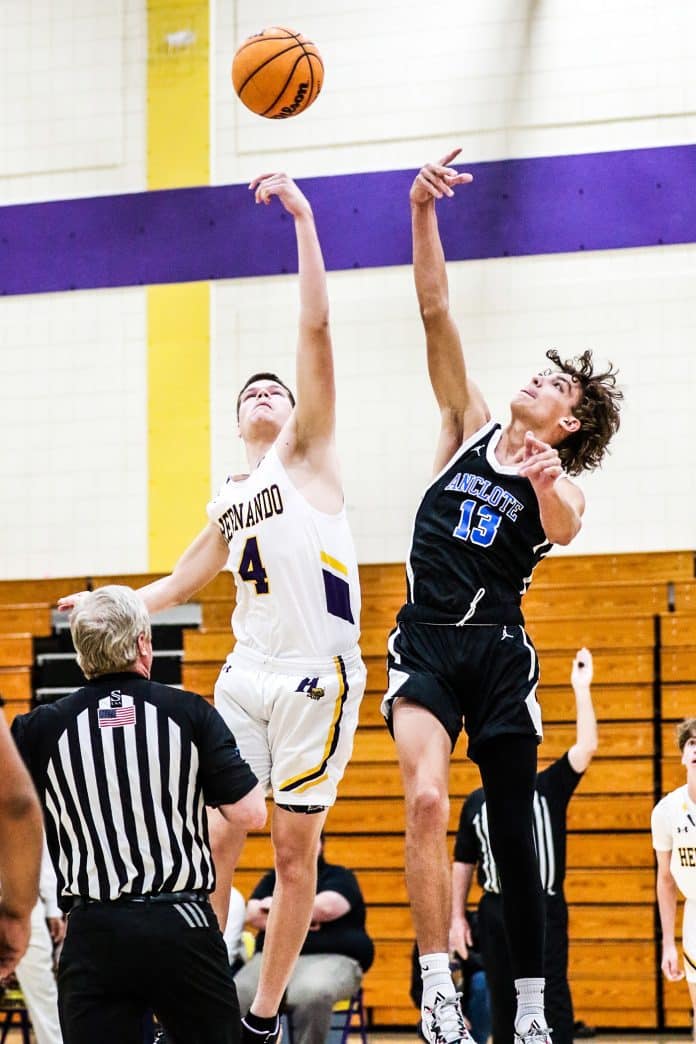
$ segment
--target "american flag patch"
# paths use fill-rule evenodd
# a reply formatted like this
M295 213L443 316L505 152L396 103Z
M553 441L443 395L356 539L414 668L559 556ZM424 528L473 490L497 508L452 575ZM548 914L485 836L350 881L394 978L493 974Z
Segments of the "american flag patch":
M136 711L133 705L124 707L109 709L98 709L98 723L100 728L118 727L128 725L134 725L136 722Z

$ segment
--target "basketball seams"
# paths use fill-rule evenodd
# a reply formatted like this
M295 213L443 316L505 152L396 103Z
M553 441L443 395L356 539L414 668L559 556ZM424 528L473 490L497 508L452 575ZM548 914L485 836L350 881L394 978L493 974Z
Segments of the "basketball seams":
M280 58L299 47L301 48L301 44L295 43L279 52L275 52L254 68L252 72L248 74L244 81L237 90L240 97L245 88L248 84L259 72L278 58Z
M260 115L265 116L278 105L280 100L287 89L293 78L297 69L298 65L306 56L303 49L303 54L299 56L289 73L281 89L271 103Z
M319 94L323 83L324 65L315 43L283 26L272 26L243 43L236 51L232 69L233 84L240 99L255 113L264 117L278 119L296 115L310 106ZM255 45L262 45L263 49L257 54L254 50ZM277 58L281 64L273 66ZM312 58L318 62L316 70ZM274 99L269 102L272 91ZM307 62L303 68L303 58Z

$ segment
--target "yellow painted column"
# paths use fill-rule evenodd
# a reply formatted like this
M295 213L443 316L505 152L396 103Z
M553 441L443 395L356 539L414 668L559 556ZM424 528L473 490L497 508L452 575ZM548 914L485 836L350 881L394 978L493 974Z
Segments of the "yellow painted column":
M149 571L169 571L188 543L205 524L205 506L210 494L210 299L208 282L156 286L147 289L148 387L148 535ZM147 0L148 42L147 111L147 189L176 188L210 183L209 0Z

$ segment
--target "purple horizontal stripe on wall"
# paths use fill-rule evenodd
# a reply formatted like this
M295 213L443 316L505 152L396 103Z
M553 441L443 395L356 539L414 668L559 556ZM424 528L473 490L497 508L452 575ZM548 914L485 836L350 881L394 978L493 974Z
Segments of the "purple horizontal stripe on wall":
M297 270L292 222L275 201L270 207L256 206L246 185L192 188L1 207L0 212L0 294L15 294L267 275ZM438 207L447 258L453 260L646 246L696 241L696 145L502 161L470 165L475 181ZM327 265L332 270L409 264L411 256L408 192L415 170L305 178L300 183L313 204Z

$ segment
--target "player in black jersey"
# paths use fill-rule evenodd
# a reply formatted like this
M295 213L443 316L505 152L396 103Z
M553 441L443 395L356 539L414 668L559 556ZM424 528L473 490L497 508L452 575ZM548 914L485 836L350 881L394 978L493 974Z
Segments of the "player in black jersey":
M511 400L511 419L505 427L492 421L481 391L468 377L459 334L449 309L446 268L434 204L473 178L450 167L459 149L420 170L410 190L416 291L426 335L428 369L442 418L433 479L418 508L407 566L408 600L389 639L389 686L382 708L396 741L406 798L406 874L423 975L423 1031L429 1044L451 1044L468 1038L448 969L448 944L450 880L447 848L449 759L463 725L468 733L470 757L478 763L486 796L491 844L500 875L505 923L518 999L515 1027L518 1044L547 1044L549 1038L543 1011L543 900L533 838L533 796L541 718L535 694L539 670L533 645L524 630L520 602L536 564L554 543L567 544L579 533L584 506L583 494L568 477L598 466L618 425L620 394L613 369L595 374L591 351L564 362L554 350L546 353L555 368L535 374Z

